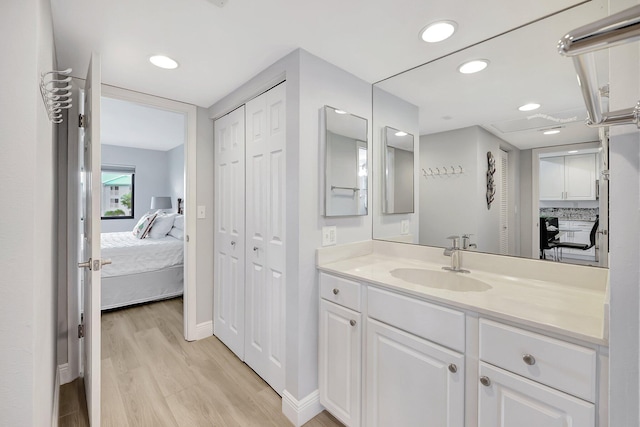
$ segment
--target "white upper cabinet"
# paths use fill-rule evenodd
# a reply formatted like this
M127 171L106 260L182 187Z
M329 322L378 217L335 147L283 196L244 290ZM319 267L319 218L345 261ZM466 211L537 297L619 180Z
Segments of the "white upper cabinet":
M569 156L551 157L540 159L539 177L539 190L540 200L596 200L596 155L592 153Z

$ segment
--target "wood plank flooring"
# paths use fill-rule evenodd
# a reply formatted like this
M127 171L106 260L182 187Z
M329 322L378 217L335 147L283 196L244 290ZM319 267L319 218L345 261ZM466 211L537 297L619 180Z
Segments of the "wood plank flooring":
M281 398L256 374L215 337L187 343L182 336L182 298L168 300L105 313L102 318L102 427L131 427L260 426L284 427L292 425L281 412ZM60 427L88 427L81 382L77 381L61 388L60 415ZM343 425L325 411L307 423L305 427L338 427Z

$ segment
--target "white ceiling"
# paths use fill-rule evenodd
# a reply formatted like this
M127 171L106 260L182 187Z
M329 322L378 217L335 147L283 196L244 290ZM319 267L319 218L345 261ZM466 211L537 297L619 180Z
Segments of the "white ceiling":
M103 144L164 151L170 150L184 143L186 130L185 117L181 114L127 101L102 96L101 101L101 143Z
M429 134L478 125L521 149L598 140L598 131L583 124L587 116L571 59L558 55L556 45L561 36L573 29L606 15L606 0L595 0L585 4L417 68L378 84L377 86L418 106L420 110L420 135ZM490 60L489 68L476 74L466 75L457 72L457 67L465 61L481 58ZM541 104L541 109L522 113L517 107L530 102ZM561 126L559 135L543 135L542 131ZM607 83L606 66L599 70L599 81Z
M229 0L222 9L205 0L52 0L55 42L59 68L73 67L73 76L84 77L91 51L101 53L103 83L207 107L289 52L300 47L371 83L567 7L582 0L546 0L523 2L508 0L334 0L312 1L290 0ZM437 44L426 44L419 39L418 33L426 24L441 19L455 20L459 30L450 40ZM152 54L166 54L181 63L177 70L160 70L147 61Z

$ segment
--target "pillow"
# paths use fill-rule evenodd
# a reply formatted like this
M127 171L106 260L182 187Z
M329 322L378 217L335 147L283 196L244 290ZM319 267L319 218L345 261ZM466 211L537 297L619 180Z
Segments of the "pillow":
M175 218L175 220L173 226L178 229L183 230L184 230L184 215L177 215Z
M175 227L172 227L168 234L168 235L180 240L183 240L184 238L184 231L174 226Z
M173 226L176 214L160 214L156 216L156 217L148 234L148 238L157 239L162 238L166 236Z
M149 231L154 221L158 214L157 211L153 213L148 213L142 216L142 217L138 222L134 228L132 232L135 237L139 239L145 238Z

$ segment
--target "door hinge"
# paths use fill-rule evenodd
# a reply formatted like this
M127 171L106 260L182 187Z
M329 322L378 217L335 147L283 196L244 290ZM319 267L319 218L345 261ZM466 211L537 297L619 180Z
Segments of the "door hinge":
M79 114L79 128L84 128L85 126L85 115L83 114Z
M78 327L78 338L83 338L85 335L85 328L84 324L79 324Z

